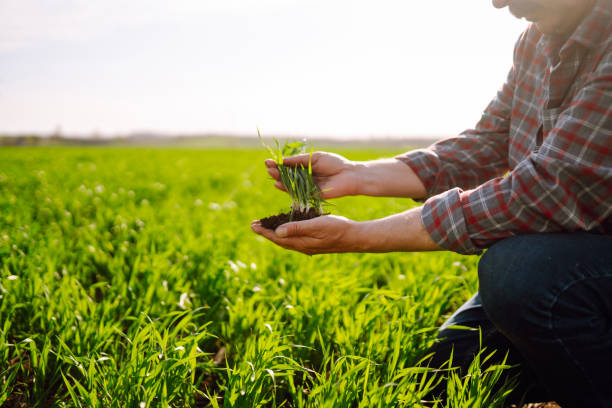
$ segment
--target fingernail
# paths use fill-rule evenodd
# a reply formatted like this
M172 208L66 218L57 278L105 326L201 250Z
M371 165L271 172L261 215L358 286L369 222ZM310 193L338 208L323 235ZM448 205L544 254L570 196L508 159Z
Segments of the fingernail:
M283 227L278 227L275 232L277 236L283 238L287 236L287 229Z

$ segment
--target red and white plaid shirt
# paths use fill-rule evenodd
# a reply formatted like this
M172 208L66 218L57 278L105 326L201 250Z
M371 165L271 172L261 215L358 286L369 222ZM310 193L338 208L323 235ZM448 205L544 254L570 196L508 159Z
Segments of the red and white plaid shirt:
M411 167L426 186L429 198L424 204L422 218L426 228L436 243L443 248L465 254L477 253L501 239L518 234L583 231L606 234L612 233L612 0L599 0L592 11L566 40L543 35L532 24L520 37L514 50L514 62L506 82L486 109L476 127L424 149L413 151L397 157Z

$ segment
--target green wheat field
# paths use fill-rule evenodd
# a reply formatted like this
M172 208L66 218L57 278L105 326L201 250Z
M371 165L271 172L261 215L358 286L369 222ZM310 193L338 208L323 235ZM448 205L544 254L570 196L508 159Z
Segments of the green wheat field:
M225 150L57 147L53 148L0 148L0 406L24 407L501 407L505 396L493 390L503 366L481 371L477 360L467 376L459 377L454 370L432 370L420 363L435 338L438 325L477 290L477 258L448 253L341 254L310 257L279 248L250 232L251 221L289 209L289 197L273 188L262 161L267 157L264 149ZM359 220L386 216L417 205L409 199L351 197L332 201L326 211ZM402 151L351 150L338 152L355 161L391 156ZM444 402L422 402L429 388L444 383L450 397Z

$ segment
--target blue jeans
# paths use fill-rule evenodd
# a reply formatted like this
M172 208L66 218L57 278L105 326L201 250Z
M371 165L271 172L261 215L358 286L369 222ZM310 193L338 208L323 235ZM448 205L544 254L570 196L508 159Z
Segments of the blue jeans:
M496 243L482 257L479 264L479 292L452 315L450 319L440 328L439 341L431 350L436 353L431 364L440 365L449 358L450 352L454 348L454 363L465 370L479 349L479 332L454 329L448 326L459 325L481 328L483 344L488 350L497 349L502 358L508 351L509 362L520 366L509 374L519 375L520 383L513 399L517 401L521 395L527 395L528 402L555 400L564 408L612 407L612 236L581 233L557 233L514 236Z

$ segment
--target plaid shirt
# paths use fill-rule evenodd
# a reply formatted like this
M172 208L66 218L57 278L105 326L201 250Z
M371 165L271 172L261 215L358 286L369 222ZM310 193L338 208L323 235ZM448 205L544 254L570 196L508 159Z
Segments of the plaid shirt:
M612 233L612 0L599 0L590 14L586 16L570 37L562 39L542 34L532 24L520 37L515 47L513 64L506 81L486 110L474 129L467 130L458 136L440 141L426 149L416 150L397 157L411 167L423 182L430 198L424 204L422 218L427 230L437 244L443 248L465 254L477 253L501 239L518 234L583 231L606 234Z

